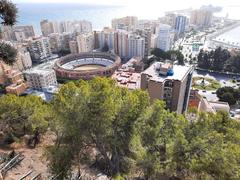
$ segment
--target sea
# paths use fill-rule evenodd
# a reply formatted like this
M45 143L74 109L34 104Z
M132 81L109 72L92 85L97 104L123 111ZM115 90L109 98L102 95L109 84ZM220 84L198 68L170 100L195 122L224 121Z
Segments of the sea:
M94 30L99 30L106 26L110 26L112 18L117 18L127 16L136 16L140 19L156 19L164 15L164 11L169 11L176 10L173 6L165 7L164 4L159 7L144 7L140 8L137 5L133 7L119 6L113 6L85 4L55 3L22 3L16 5L19 11L18 16L18 25L33 25L35 30L35 34L41 34L40 27L40 20L47 19L51 21L74 20L87 20L91 22ZM221 13L218 13L218 16L224 16L228 14L229 17L233 19L240 19L240 15L239 13L240 7L230 6L229 7L225 7ZM236 39L240 40L240 28L238 28L237 32L234 31L226 36L229 38Z
M216 38L216 40L229 44L233 44L239 47L240 47L240 26L239 26L235 28L222 34Z

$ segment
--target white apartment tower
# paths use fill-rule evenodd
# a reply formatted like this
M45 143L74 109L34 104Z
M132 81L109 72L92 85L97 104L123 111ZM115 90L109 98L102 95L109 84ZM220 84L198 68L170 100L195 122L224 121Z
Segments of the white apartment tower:
M84 52L91 52L93 50L94 46L94 38L92 33L87 33L89 34L82 34L77 36L77 40L78 48L79 53Z
M28 40L28 44L27 48L30 53L31 57L33 61L40 61L45 59L51 56L51 50L49 40L47 37L40 37L38 38L33 39L29 41Z
M157 35L158 35L157 44L157 48L161 49L165 51L166 51L170 50L173 42L174 35L172 31L171 26L164 24L160 24L156 31Z
M140 57L143 58L145 53L145 39L138 35L134 34L130 34L128 38L128 57L129 59L136 56L136 57Z

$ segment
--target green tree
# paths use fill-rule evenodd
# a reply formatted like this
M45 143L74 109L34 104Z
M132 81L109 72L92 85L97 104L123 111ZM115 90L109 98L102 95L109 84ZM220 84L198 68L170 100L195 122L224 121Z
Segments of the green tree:
M177 60L179 65L184 65L184 55L180 52L182 51L176 50L170 50L166 52L167 56L166 54L167 59L175 61L173 60Z
M3 25L12 26L17 22L16 17L17 19L17 9L16 7L11 1L7 0L1 0L0 3L0 17L2 20L1 24ZM14 47L9 44L5 42L0 42L0 60L1 60L7 64L12 65L15 61L17 52Z
M157 48L154 48L151 52L151 54L157 57L158 58L162 59L166 59L167 57L167 56L166 52L161 49Z
M17 50L14 48L8 43L4 42L0 42L0 59L4 62L9 65L13 65L11 64L15 63L16 60Z
M84 162L90 155L86 153L86 149L90 147L95 147L97 152L94 158L95 160L95 165L108 175L113 176L124 173L129 173L132 169L134 165L134 161L142 154L139 142L139 138L134 131L134 125L143 110L145 109L149 102L147 94L141 91L130 91L115 86L114 80L97 78L88 82L82 81L74 83L69 83L63 86L53 102L54 122L53 126L58 138L54 147L49 149L48 157L50 161L49 165L53 173L57 174L61 173L61 178L67 177L67 176L71 170L71 166L63 166L60 168L56 162L60 161L65 162L67 158L71 165L76 162L80 167L80 162ZM71 155L67 156L62 149L71 148ZM55 153L51 154L51 149L53 149Z
M0 3L0 17L2 20L1 24L3 25L12 26L17 22L17 9L15 5L11 1L7 0L1 0Z
M240 93L239 89L235 89L231 87L221 87L223 88L219 88L216 92L217 95L220 100L221 101L228 102L230 106L231 105L234 105L240 98Z
M141 136L143 145L146 149L147 153L145 157L140 164L143 169L146 179L150 178L154 179L159 178L168 178L177 176L181 177L184 169L186 168L185 160L187 157L185 153L186 143L187 143L184 137L184 128L187 124L186 119L174 113L171 113L165 109L164 103L160 101L156 101L154 104L147 109L144 114L139 120L140 122L139 133Z
M235 56L233 56L229 59L227 60L224 68L225 71L236 73L240 73L240 56L239 54Z
M26 134L32 134L35 129L38 128L42 131L46 130L46 129L48 125L48 121L50 116L49 111L49 107L38 97L32 96L20 97L13 95L8 95L0 97L0 124L5 127L3 131L5 135L10 135L14 137L18 138Z

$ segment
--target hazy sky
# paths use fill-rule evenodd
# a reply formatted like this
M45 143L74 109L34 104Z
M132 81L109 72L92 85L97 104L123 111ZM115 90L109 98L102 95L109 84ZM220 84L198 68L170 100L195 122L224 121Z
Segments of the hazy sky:
M78 3L95 4L114 5L121 5L132 6L136 5L136 7L150 5L150 4L154 4L157 6L173 6L177 8L178 7L184 7L182 6L191 7L189 6L195 7L199 6L203 4L210 4L224 6L239 6L240 8L240 0L168 0L164 1L160 0L12 0L13 2L18 3L27 3L25 2L37 3L41 2L42 3Z

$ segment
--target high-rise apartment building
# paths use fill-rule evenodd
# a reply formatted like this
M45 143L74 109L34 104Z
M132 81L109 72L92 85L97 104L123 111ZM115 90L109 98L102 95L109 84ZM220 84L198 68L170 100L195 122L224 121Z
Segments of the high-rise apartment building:
M126 17L113 19L112 22L112 28L116 30L120 30L118 29L129 31L136 30L136 29L138 25L138 18L134 16L128 16Z
M192 81L193 67L187 66L173 65L169 63L156 62L147 69L141 73L141 89L148 91L151 101L153 101L156 99L164 100L166 103L166 107L172 111L176 111L178 113L182 113L186 111L188 106L189 97L191 86Z
M54 30L53 23L47 20L42 20L40 23L42 34L44 36L48 36L49 34L54 33Z
M77 40L78 48L79 53L84 52L91 52L93 50L94 46L94 38L92 33L87 33L89 34L81 34L77 36Z
M114 43L115 31L113 29L109 28L105 28L101 31L97 31L96 33L95 40L96 45L94 46L97 47L101 49L106 45L108 46L109 50L115 49L114 48Z
M47 58L51 56L51 50L49 41L48 37L37 37L39 38L35 38L28 40L27 45L27 49L30 53L32 60L36 62L40 62L45 60Z
M133 57L139 57L144 58L145 50L145 39L142 37L136 34L129 34L128 39L128 56L127 56L130 60Z
M199 27L200 28L205 28L211 26L213 17L213 15L212 11L205 9L200 9L198 10L194 10L191 12L190 23L195 25Z
M48 35L50 48L52 53L56 53L60 51L62 48L62 43L60 34L56 33L51 33L53 34Z
M156 31L157 36L158 34L157 44L157 48L164 50L162 51L166 51L170 50L173 42L174 36L174 34L172 30L171 26L164 24L160 24Z
M75 54L78 53L78 46L77 41L70 41L69 44L71 54Z
M114 49L115 53L119 55L121 58L122 59L127 59L128 57L128 32L124 30L118 30L116 34L115 33L114 45Z
M187 17L182 15L178 15L176 18L175 25L175 31L178 38L184 35L187 24Z

